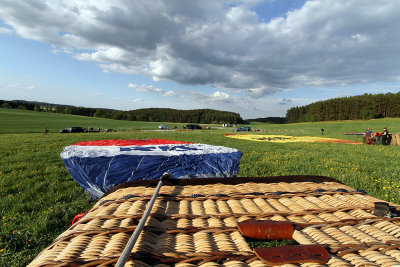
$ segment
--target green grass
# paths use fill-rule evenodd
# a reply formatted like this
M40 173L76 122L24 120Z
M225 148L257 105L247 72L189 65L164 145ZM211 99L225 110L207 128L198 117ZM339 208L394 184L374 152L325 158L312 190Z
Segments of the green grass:
M62 129L69 127L74 127L99 128L104 129L108 128L120 131L137 130L144 130L157 129L157 126L161 124L160 122L123 121L90 117L72 115L56 113L38 112L16 109L6 109L0 108L0 134L9 133L43 133L46 126L49 129L50 133L57 133ZM172 128L174 126L182 127L183 124L175 123L164 123Z
M398 178L400 146L374 146L324 143L269 143L240 140L225 137L223 133L232 133L232 128L203 131L133 131L140 129L155 129L160 123L130 122L106 120L59 114L0 109L0 120L1 124L0 147L2 155L0 161L0 266L25 266L44 248L50 244L52 240L69 227L73 217L91 207L88 202L89 198L69 175L59 155L65 146L82 141L112 139L139 139L158 138L221 145L236 148L243 152L240 168L239 176L317 175L328 176L339 180L357 189L361 189L378 198L400 204L400 182ZM280 134L296 136L319 136L321 127L325 127L326 137L338 138L357 141L361 141L361 137L341 135L341 131L363 132L369 126L376 132L386 126L395 133L400 127L400 119L381 119L381 120L311 123L279 125L256 123L250 125L263 131L259 134ZM123 129L122 131L107 133L60 134L57 130L70 126L86 126L85 125L106 128ZM42 133L44 127L48 127L51 131L46 135Z
M347 121L340 121L324 122L306 123L284 124L274 124L252 123L252 127L262 129L265 134L277 134L299 136L320 136L321 127L325 129L324 137L344 139L348 140L361 141L359 136L344 135L340 132L364 132L369 126L374 132L383 131L383 127L388 127L389 131L395 133L400 133L400 119L396 118L388 118L384 119L367 120Z

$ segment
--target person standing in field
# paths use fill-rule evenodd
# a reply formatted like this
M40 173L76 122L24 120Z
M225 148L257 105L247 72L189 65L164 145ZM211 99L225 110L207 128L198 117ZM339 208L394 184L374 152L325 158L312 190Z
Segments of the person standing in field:
M365 134L365 143L368 144L372 144L373 142L373 135L372 137L373 131L372 132L371 128L368 127L367 130L366 129L364 136Z
M373 132L371 129L371 128L368 127L366 131L365 132L365 136L367 137L371 137Z
M389 132L388 131L387 127L384 127L384 129L382 133L382 145L388 145Z
M321 135L324 135L324 128L321 128Z

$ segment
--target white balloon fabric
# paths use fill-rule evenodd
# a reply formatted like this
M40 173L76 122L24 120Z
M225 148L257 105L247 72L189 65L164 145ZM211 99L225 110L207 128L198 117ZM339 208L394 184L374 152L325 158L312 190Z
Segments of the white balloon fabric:
M129 181L159 179L163 173L168 172L175 178L200 178L223 177L236 177L239 170L239 165L242 153L236 149L220 146L215 146L159 139L151 139L147 140L105 140L82 142L65 147L61 154L63 161L71 176L94 198L99 198L106 192L117 185Z

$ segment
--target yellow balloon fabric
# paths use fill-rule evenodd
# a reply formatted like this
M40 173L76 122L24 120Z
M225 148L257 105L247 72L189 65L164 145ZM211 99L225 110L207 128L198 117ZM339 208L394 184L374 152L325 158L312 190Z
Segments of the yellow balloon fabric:
M337 139L329 138L314 137L306 136L297 137L281 135L263 135L243 134L225 134L226 137L246 140L264 142L289 143L287 142L320 142L339 143L358 144L362 144L361 142L357 142L353 141Z

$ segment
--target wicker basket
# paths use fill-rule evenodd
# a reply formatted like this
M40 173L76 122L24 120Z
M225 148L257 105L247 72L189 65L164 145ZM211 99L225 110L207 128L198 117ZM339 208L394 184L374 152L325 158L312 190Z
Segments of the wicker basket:
M377 217L373 215L374 202L381 201L330 178L306 176L291 176L291 177L179 180L163 186L152 210L151 215L134 248L125 266L250 266L267 266L255 254L237 228L237 222L253 218L263 220L289 221L293 223L303 225L302 229L295 230L293 237L299 244L320 244L327 247L331 256L329 261L325 266L389 266L400 265L400 222L398 218ZM55 239L53 243L39 254L29 266L113 266L120 256L128 240L138 223L155 189L153 181L128 184L115 189L98 201L84 217ZM324 266L319 264L304 263L300 265L288 264L282 266Z

